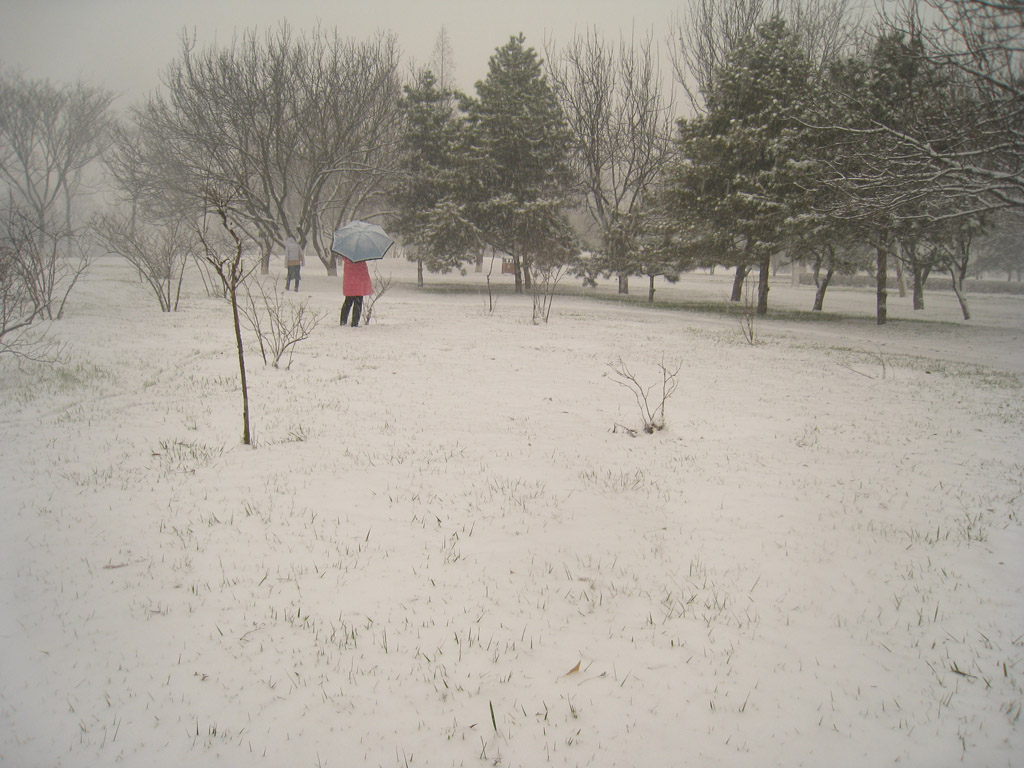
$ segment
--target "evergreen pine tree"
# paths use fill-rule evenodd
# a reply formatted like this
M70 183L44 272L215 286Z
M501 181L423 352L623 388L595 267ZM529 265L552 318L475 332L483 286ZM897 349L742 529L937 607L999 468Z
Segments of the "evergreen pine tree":
M565 213L573 188L569 153L571 136L557 100L542 71L541 62L533 48L525 47L522 34L513 37L490 58L488 76L476 84L477 98L467 101L470 142L465 192L471 218L485 242L510 255L515 263L517 292L530 285L530 263L568 258L574 247L574 237Z
M799 164L795 162L795 120L810 79L811 67L797 39L781 18L775 18L760 26L755 33L741 40L715 75L706 97L707 113L692 120L680 120L676 159L666 176L665 205L681 237L707 254L707 260L736 267L737 275L732 298L739 301L743 278L753 266L759 267L758 314L766 313L770 257L784 248L793 234L794 205L805 199L796 183Z
M472 225L464 219L462 151L464 134L461 116L455 107L455 93L439 88L433 72L424 71L413 86L406 86L400 104L404 119L403 150L398 179L392 190L390 203L397 212L390 225L408 250L410 258L420 262L420 285L423 265L431 272L444 272L460 267L464 258L476 249L478 243Z

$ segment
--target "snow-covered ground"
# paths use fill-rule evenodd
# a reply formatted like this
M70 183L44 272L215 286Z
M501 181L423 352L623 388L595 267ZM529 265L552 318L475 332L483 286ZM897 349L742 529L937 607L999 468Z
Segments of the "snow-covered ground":
M489 313L476 275L427 278L434 290L415 289L412 265L388 258L379 267L400 281L378 303L374 323L356 330L337 326L340 282L307 265L300 295L329 313L286 370L265 367L252 344L247 353L255 449L241 446L241 404L229 312L191 281L180 313L162 314L126 264L108 258L98 262L52 331L68 345L64 367L0 364L0 522L0 765L29 766L1013 766L1024 762L1024 534L1024 297L972 295L974 319L964 323L952 293L929 292L924 313L892 293L889 326L875 326L872 293L833 288L823 318L808 318L813 292L778 280L770 296L775 317L756 322L757 345L748 345L735 316L574 297L556 297L550 324L532 325L530 299L504 294ZM638 405L608 365L622 360L646 386L661 382L659 364L681 368L663 432L632 437L620 427L639 427ZM677 286L659 286L658 299L724 303L729 276L690 275Z

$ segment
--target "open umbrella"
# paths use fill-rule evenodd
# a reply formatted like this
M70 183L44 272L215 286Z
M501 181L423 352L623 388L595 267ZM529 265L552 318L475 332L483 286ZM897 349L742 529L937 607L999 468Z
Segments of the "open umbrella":
M381 259L393 244L393 239L385 233L383 229L377 225L355 219L334 232L332 250L344 256L353 262L358 262Z

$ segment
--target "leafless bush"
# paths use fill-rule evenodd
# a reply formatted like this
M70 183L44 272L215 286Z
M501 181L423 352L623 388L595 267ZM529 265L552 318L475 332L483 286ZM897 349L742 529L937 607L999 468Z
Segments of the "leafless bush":
M240 307L247 323L256 335L264 362L278 368L283 357L287 355L286 369L290 368L295 347L308 338L326 313L309 308L308 299L298 302L287 297L279 289L279 280L275 278L268 292L264 281L254 278L244 282L246 300Z
M31 233L23 227L24 219L16 214L12 205L6 212L0 233L0 354L8 354L17 358L45 362L55 362L59 355L59 345L46 338L45 332L31 326L40 314L40 308L33 298L29 283L25 279L24 263L34 249Z
M609 364L617 384L626 388L633 394L640 411L644 433L651 434L664 429L666 425L665 409L667 401L677 389L677 379L682 363L677 364L674 369L670 369L663 359L658 365L661 375L660 391L656 391L658 387L657 382L646 387L620 358L616 363ZM616 424L616 429L621 429L632 435L636 436L636 430Z
M374 309L376 303L387 291L393 284L393 278L389 274L385 279L375 267L374 272L373 284L376 286L375 293L367 299L364 303L362 311L362 320L364 325L368 324L372 318Z
M196 248L192 230L181 221L148 222L141 220L133 221L125 216L117 214L104 214L97 219L94 229L100 241L111 252L125 259L137 269L141 278L148 284L156 296L163 312L177 311L185 267Z
M22 284L12 266L6 249L0 249L0 355L6 354L21 360L29 360L39 362L56 362L59 357L59 345L53 340L46 338L45 330L40 330L38 325L32 326L33 316L31 303L27 299Z
M50 214L45 214L42 220L21 206L10 204L4 215L4 239L23 294L31 305L33 318L60 319L63 315L67 300L73 288L91 265L91 257L81 240L80 233L68 230Z
M857 374L872 379L878 378L885 380L888 375L888 369L886 359L879 344L875 344L877 352L871 352L864 349L864 354L879 364L880 371L877 376L857 370L850 365L845 363L839 363L840 366Z
M19 269L19 263L24 245L15 221L9 215L4 222L4 229L0 243L0 298L3 302L0 306L0 338L31 324L37 313Z
M559 262L539 264L535 262L531 266L531 291L533 311L532 318L533 324L548 323L553 300L558 283L568 272L568 266Z

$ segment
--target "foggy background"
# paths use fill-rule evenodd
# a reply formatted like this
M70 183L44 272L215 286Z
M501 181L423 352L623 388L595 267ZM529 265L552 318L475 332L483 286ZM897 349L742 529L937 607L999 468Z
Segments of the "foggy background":
M630 36L633 29L641 36L651 32L662 43L670 28L673 15L686 3L679 0L514 0L448 0L439 3L420 0L379 0L367 3L331 0L298 0L287 4L272 0L0 0L0 68L21 70L28 77L67 82L79 79L105 86L126 97L118 101L120 106L158 85L160 72L179 53L182 30L196 31L199 48L227 44L235 33L254 27L266 29L285 19L296 30L313 28L318 22L328 29L336 28L343 37L364 40L381 30L395 32L406 62L427 63L442 27L446 28L454 53L457 87L471 94L475 82L486 75L489 56L512 35L524 32L527 44L542 52L546 36L563 45L578 31L594 27L605 37Z

